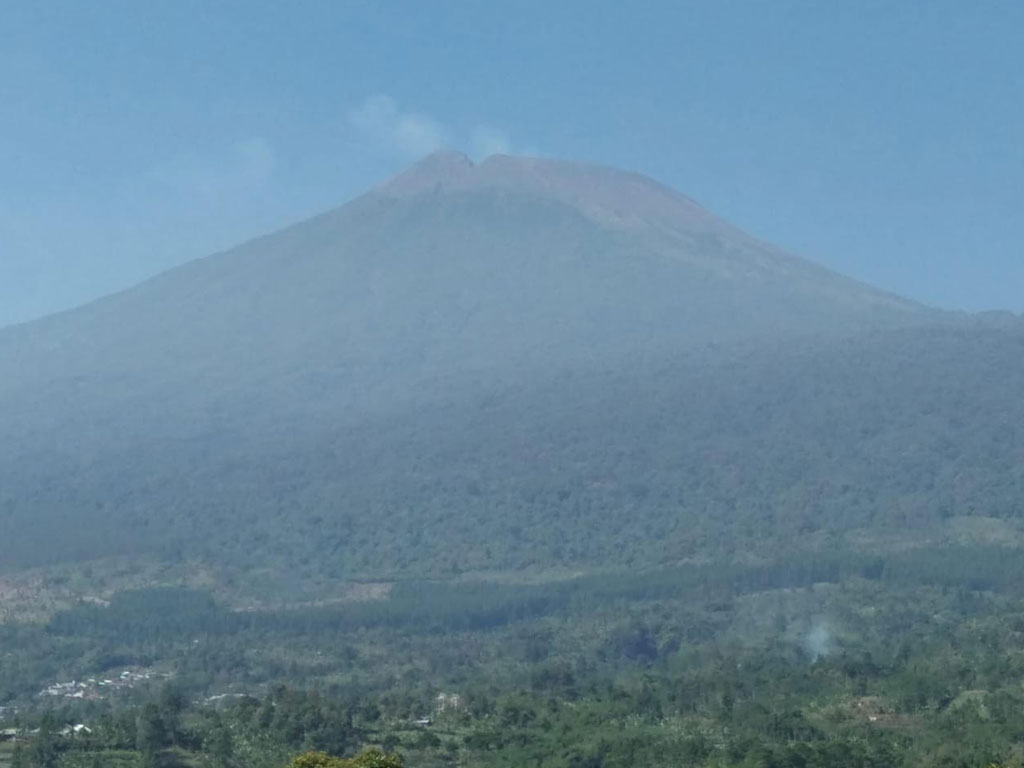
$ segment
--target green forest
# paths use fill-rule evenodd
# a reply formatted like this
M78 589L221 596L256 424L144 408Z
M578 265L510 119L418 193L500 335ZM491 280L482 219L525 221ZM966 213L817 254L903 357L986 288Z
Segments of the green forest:
M40 622L0 624L0 705L8 738L0 753L13 767L98 766L266 766L331 764L328 757L363 760L354 765L485 766L564 768L660 765L743 767L1017 766L1024 764L1024 565L1017 549L1000 546L920 548L886 556L828 555L747 566L702 565L604 574L532 584L439 580L398 582L385 600L265 611L235 611L205 593L181 588L135 589L114 596L109 605L80 604ZM84 682L82 698L45 692L57 682L114 679L123 673L136 683L113 690Z
M327 595L338 581L446 578L466 573L543 570L645 569L696 560L773 559L786 552L885 551L913 544L984 539L1023 545L1018 503L1024 490L1024 451L1015 426L1024 422L1024 333L965 325L853 337L736 345L539 375L530 383L431 391L420 405L345 420L347 389L293 381L284 405L278 392L229 396L216 406L185 403L156 416L149 401L75 432L58 451L44 434L0 443L0 516L11 536L0 563L15 568L125 556L175 562L192 558L262 595ZM198 425L178 435L178 421Z
M105 766L246 768L404 766L408 768L617 768L664 765L703 768L981 768L1024 765L1024 533L1020 525L1022 338L1018 330L963 325L762 347L741 345L549 377L528 387L509 386L344 424L287 411L270 416L246 403L218 415L218 431L201 441L163 439L136 451L91 454L88 440L107 441L103 430L43 464L11 444L0 513L20 533L6 543L6 618L0 624L0 764L5 768ZM25 523L32 509L50 508L54 493L67 509L92 509L93 525L73 528L60 514Z

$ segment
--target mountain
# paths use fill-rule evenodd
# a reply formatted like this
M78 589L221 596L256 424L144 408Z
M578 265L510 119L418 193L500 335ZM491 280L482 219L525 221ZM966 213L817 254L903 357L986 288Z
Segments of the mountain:
M605 359L623 352L676 350L685 345L788 332L845 331L911 322L924 314L923 309L777 251L722 222L686 198L636 174L553 161L494 156L475 167L462 155L443 153L428 158L399 177L335 211L167 273L136 288L75 311L0 333L5 391L83 377L142 376L169 383L194 374L238 382L266 369L270 377L300 370L400 387L400 383L462 371L548 365L567 356L582 360Z
M276 565L312 579L533 567L656 564L763 544L819 546L822 534L886 527L900 514L923 527L980 510L993 489L963 477L980 466L1000 489L999 514L1010 516L1019 479L1012 463L985 463L1021 379L1019 325L942 313L882 292L760 243L672 190L637 174L552 160L494 156L477 165L457 153L438 153L339 209L177 269L80 309L0 331L0 505L7 545L0 549L0 566L9 568L118 556L190 559L248 569ZM970 414L969 442L947 446L940 427ZM916 475L898 471L915 449L927 452ZM954 485L960 497L953 510L937 502Z

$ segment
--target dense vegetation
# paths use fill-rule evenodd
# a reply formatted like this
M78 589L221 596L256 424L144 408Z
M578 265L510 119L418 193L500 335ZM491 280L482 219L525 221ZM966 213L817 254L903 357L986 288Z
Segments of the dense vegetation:
M142 450L85 445L94 460L83 464L75 453L50 456L42 464L29 452L4 463L0 502L12 525L13 544L5 559L65 558L74 551L133 548L172 561L188 556L224 572L277 570L273 589L305 591L344 578L444 577L463 572L550 568L651 567L697 558L774 557L784 550L883 549L915 542L997 535L1007 543L1020 542L1019 501L1024 491L1024 457L1016 426L1024 422L1024 337L1014 330L950 329L882 334L858 339L684 355L672 360L637 361L630 369L559 376L465 401L460 398L342 426L320 417L229 411L202 440L155 440ZM56 509L96 509L94 524L68 537Z
M442 160L442 174L431 165L338 211L184 268L81 310L0 333L0 761L20 768L84 767L337 768L619 768L665 764L716 768L957 768L1024 765L1024 535L1020 515L1024 489L1024 331L1013 317L971 318L931 311L822 270L755 241L653 182L609 171L541 161L498 160L487 168Z
M957 766L1021 763L1024 662L1024 566L1015 549L995 546L914 550L885 556L845 555L748 566L706 565L533 584L406 582L382 601L265 612L234 612L199 592L177 589L137 591L116 596L109 606L84 605L56 615L45 625L3 626L0 706L17 707L6 723L40 731L17 745L22 766L176 764L282 766L296 754L312 750L347 757L369 747L400 753L408 766L623 766L673 764L704 766ZM142 668L154 671L152 681L93 701L33 696L37 689L56 680L96 678ZM93 733L69 737L55 735L65 724L86 723Z
M183 267L92 305L22 326L0 329L0 520L9 546L0 548L0 570L125 555L175 559L200 556L213 566L313 570L315 576L440 575L455 569L500 569L554 560L575 566L638 557L673 560L690 547L678 530L665 536L666 551L644 551L671 526L689 530L694 519L719 517L735 495L742 515L755 489L733 489L728 466L711 473L706 417L730 405L731 375L755 377L767 356L737 371L728 354L706 354L706 347L756 339L777 349L804 336L821 335L821 343L862 332L962 322L871 288L759 243L674 192L637 175L564 163L497 158L475 169L467 160L435 159L406 178L327 214ZM739 420L717 424L727 443L737 441L737 462L760 449ZM795 483L790 472L768 479L771 505ZM662 441L672 435L696 451L693 457ZM659 464L637 467L659 448L670 449ZM827 358L793 374L814 379ZM770 445L778 424L758 439ZM553 540L574 543L557 553Z

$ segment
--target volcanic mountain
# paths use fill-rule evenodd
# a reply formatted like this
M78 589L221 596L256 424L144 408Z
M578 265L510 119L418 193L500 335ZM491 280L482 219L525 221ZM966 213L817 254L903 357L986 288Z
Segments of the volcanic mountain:
M1018 333L930 309L879 291L762 243L657 182L636 174L554 160L495 156L475 165L461 154L438 153L336 210L176 269L94 304L0 332L0 515L8 545L0 549L0 564L8 567L119 555L196 559L248 567L277 563L336 576L435 572L444 568L510 568L534 561L592 563L651 555L659 561L686 555L699 536L678 537L681 522L714 513L718 526L749 519L756 496L767 510L801 497L794 489L818 482L874 483L859 457L850 479L812 449L824 440L809 412L831 418L853 401L873 419L902 403L916 409L920 391L897 381L881 411L864 392L923 354L931 367L964 351L989 361L961 371L973 378ZM847 411L835 428L852 442L858 418ZM879 511L865 496L856 503L858 526ZM896 454L904 435L885 444ZM800 526L815 515L802 506ZM849 353L866 364L849 368Z
M354 383L396 391L429 378L593 360L610 361L622 353L676 351L688 345L759 336L860 330L917 322L926 314L922 308L785 254L742 233L683 196L637 174L558 161L494 156L475 166L460 153L439 153L337 210L169 272L134 288L83 308L0 334L3 367L0 391L75 383L76 392L95 383L104 393L127 377L147 379L176 389L214 377L229 386L316 375L349 387Z

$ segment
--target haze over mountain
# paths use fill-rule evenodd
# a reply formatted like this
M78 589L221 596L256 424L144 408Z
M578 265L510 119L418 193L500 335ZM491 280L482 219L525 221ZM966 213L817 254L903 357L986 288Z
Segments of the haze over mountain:
M675 192L637 174L552 160L494 156L478 164L448 152L436 154L339 209L172 271L88 306L0 332L0 512L9 546L0 551L0 566L20 566L119 555L191 558L250 567L277 563L338 577L562 565L658 564L765 539L888 525L887 510L901 509L898 524L924 525L965 513L988 489L962 479L984 457L1016 384L1024 383L1018 327L939 312L871 288L759 242ZM960 423L972 438L939 451L934 420ZM998 488L1013 489L1022 481L1012 461L986 465ZM941 511L929 505L952 482L962 506ZM926 451L908 477L906 451ZM866 454L857 435L871 434L877 455ZM1017 490L1006 490L999 509L1011 509Z
M515 364L546 364L561 357L603 358L627 350L667 351L687 344L785 332L807 333L880 327L919 320L921 308L782 253L729 226L688 199L638 175L562 162L495 156L475 167L459 153L439 153L349 204L311 220L172 271L117 296L1 334L5 360L17 362L4 378L8 390L21 380L35 389L41 380L126 373L173 381L198 368L241 382L261 369L327 366L330 375L346 372L372 381Z

